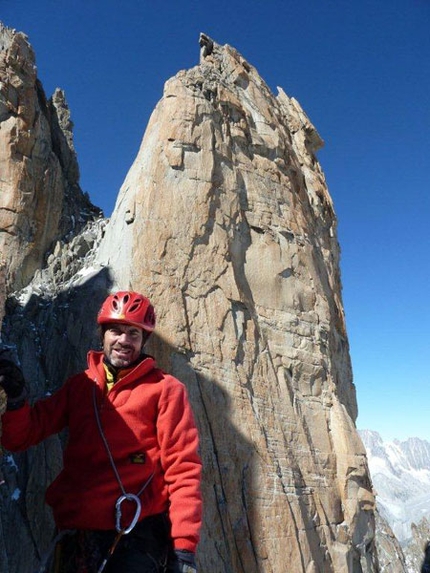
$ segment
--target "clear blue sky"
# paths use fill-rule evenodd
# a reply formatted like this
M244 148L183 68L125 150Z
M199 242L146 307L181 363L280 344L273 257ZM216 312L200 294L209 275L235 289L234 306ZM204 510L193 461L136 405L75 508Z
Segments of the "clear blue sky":
M180 70L197 65L199 56L198 36L202 30L219 43L233 45L252 64L275 92L278 85L300 102L326 143L318 155L334 202L339 224L343 293L359 407L358 427L379 431L385 438L430 437L429 331L430 165L430 0L365 0L346 2L331 0L246 0L219 0L215 2L132 0L125 1L0 0L0 19L9 26L27 33L36 53L39 76L49 97L57 86L65 90L75 125L75 143L81 170L81 187L110 216L117 193L135 156L152 109L162 95L163 83Z

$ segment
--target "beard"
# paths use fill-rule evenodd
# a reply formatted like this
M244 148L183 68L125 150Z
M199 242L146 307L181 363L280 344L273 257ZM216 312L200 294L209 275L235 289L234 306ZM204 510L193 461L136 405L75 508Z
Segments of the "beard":
M141 354L142 353L132 346L126 345L122 346L114 345L106 352L105 350L106 357L109 363L113 365L116 368L127 368L138 360Z

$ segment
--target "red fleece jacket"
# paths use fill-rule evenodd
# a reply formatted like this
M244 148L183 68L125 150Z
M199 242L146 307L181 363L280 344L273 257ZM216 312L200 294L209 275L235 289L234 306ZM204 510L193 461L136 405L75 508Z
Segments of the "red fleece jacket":
M69 427L69 438L64 454L64 468L48 489L46 495L47 503L52 506L56 523L60 529L115 529L115 502L122 493L99 431L93 405L93 393L95 389L101 424L121 480L126 492L137 494L149 478L149 483L141 495L142 507L139 519L168 510L172 526L172 535L175 548L195 551L199 538L202 506L200 493L201 463L198 453L198 436L185 387L180 381L156 368L154 360L148 356L107 392L102 352L89 352L88 357L88 369L69 379L59 391L31 407L27 404L20 409L6 412L3 417L2 445L10 451L22 451L64 428ZM135 503L126 501L121 506L123 528L131 522L136 508Z

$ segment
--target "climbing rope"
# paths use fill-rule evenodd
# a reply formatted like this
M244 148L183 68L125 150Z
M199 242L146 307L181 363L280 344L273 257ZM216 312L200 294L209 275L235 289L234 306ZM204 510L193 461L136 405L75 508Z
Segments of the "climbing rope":
M102 573L109 559L114 552L122 536L130 533L134 528L138 521L141 511L141 502L139 498L154 476L154 471L145 482L137 494L130 493L126 492L117 468L103 429L97 404L96 384L93 389L93 402L95 415L99 432L105 447L109 460L122 494L118 498L115 505L115 525L117 534L106 556L98 570L97 573ZM135 515L127 527L122 527L121 522L122 513L121 506L124 501L133 501L136 505Z

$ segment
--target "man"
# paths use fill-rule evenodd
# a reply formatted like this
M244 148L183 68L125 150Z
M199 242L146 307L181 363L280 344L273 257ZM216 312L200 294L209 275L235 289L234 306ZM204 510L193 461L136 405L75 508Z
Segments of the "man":
M72 377L53 395L30 406L24 396L24 379L20 370L13 362L0 359L0 383L8 396L8 408L3 417L2 445L10 451L21 451L68 426L69 435L64 454L64 468L47 490L46 501L51 505L61 541L58 572L153 573L168 571L179 573L196 573L194 554L198 543L201 523L201 496L200 492L201 464L198 454L198 436L184 384L158 369L153 358L143 353L143 347L155 327L154 309L149 300L139 293L121 291L107 297L100 310L97 318L103 342L103 352L89 351L87 370Z

